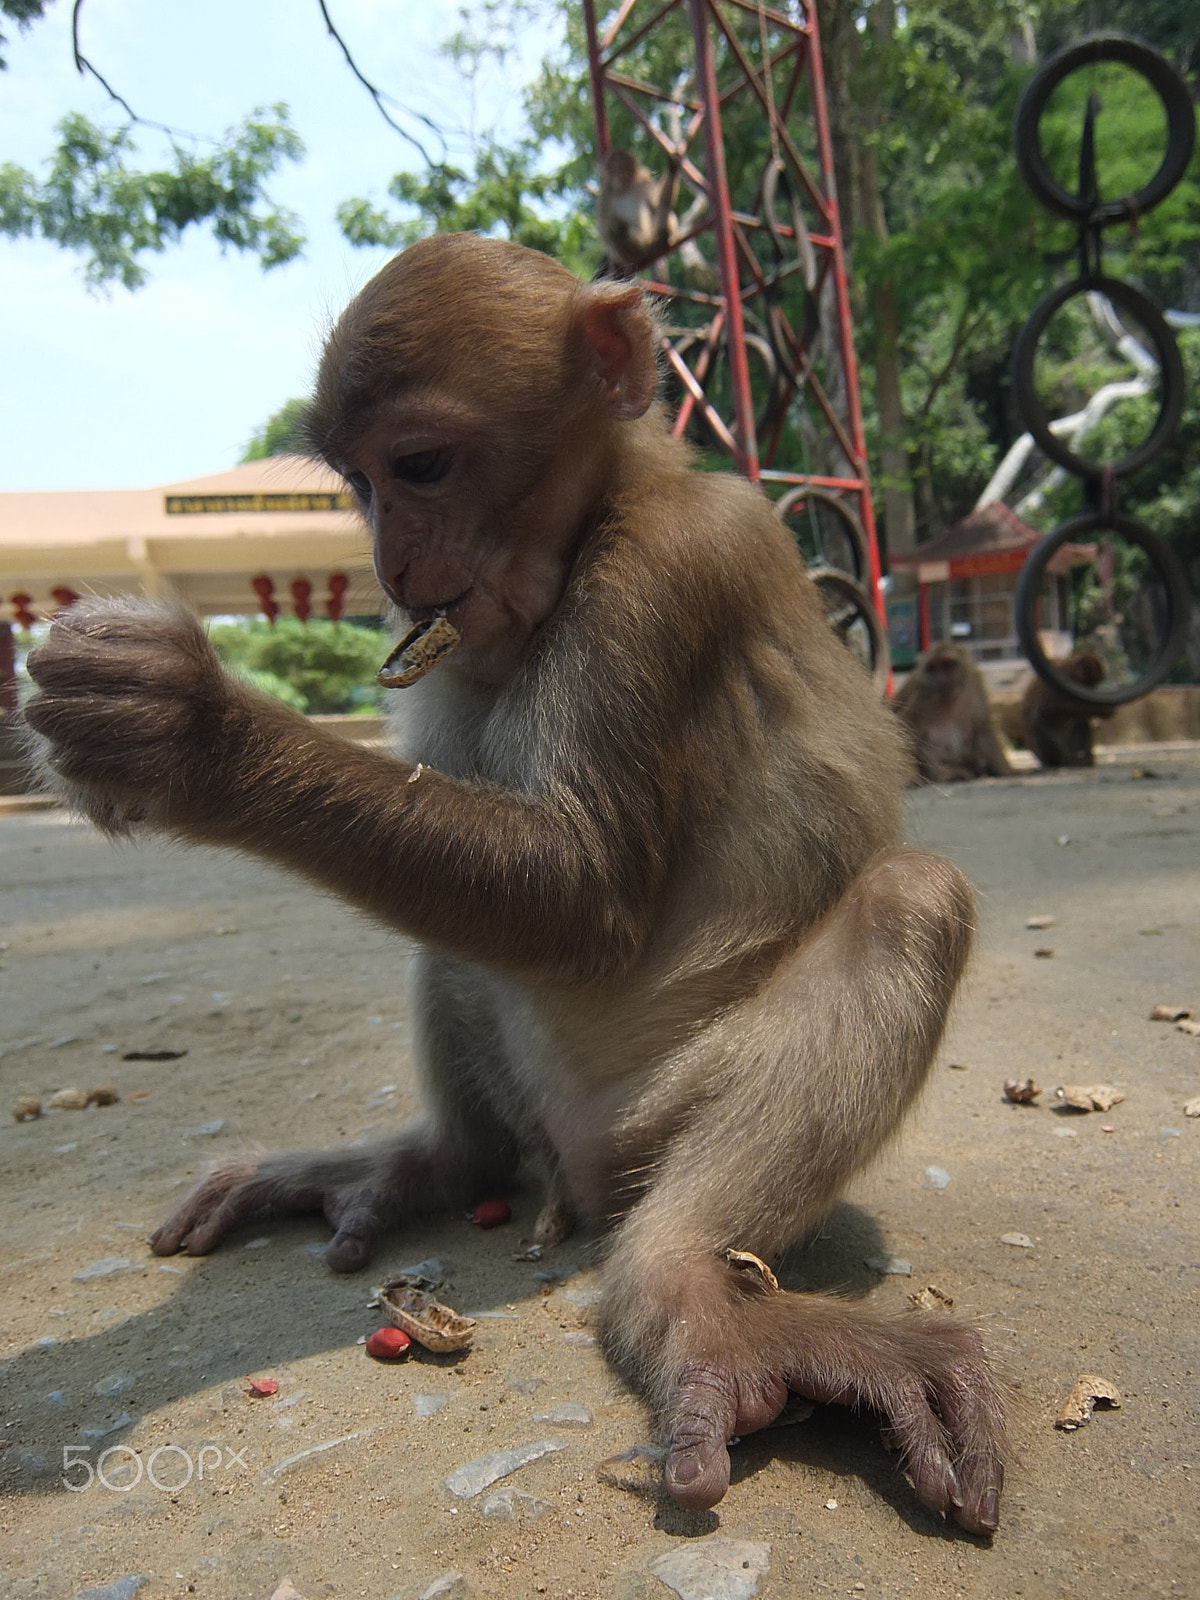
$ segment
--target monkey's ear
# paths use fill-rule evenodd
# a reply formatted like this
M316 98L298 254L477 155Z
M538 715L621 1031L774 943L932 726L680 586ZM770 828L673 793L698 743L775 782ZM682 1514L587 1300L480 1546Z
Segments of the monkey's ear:
M592 284L583 291L577 314L577 327L587 347L611 410L620 420L633 420L645 414L655 397L658 377L654 346L653 324L639 287L632 284Z

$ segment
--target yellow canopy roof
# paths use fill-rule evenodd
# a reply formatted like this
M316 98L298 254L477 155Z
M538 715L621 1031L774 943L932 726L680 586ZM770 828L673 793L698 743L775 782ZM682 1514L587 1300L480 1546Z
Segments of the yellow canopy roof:
M255 613L261 606L250 580L265 575L273 581L275 600L285 615L294 610L289 585L300 577L312 583L312 614L323 615L331 573L348 577L344 615L377 614L384 601L371 567L370 535L334 473L302 457L282 456L249 463L219 474L148 489L0 493L0 621L13 619L15 593L32 596L32 611L44 618L58 609L50 590L61 585L81 594L137 593L181 599L202 614Z

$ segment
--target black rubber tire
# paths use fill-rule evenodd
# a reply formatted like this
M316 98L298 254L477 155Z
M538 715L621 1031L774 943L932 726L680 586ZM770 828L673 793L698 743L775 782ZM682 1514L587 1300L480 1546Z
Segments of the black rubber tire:
M1048 684L1076 700L1101 708L1112 708L1143 697L1165 679L1183 650L1191 605L1187 578L1178 557L1165 540L1134 518L1087 513L1060 524L1036 546L1022 568L1014 598L1014 625L1021 648L1036 673ZM1058 671L1042 649L1036 626L1036 608L1047 564L1061 546L1103 531L1115 531L1144 550L1164 581L1170 614L1162 645L1143 674L1127 684L1090 688L1076 683Z
M760 333L747 330L745 336L748 360L753 356L757 357L764 369L766 394L755 422L756 439L762 439L773 427L782 402L781 385L777 359L769 339ZM728 453L725 444L713 430L699 407L693 410L688 429L688 437L700 448L718 450ZM676 352L690 367L687 355L696 345L704 343L705 334L703 328L671 339ZM724 334L717 345L708 373L700 386L707 396L719 363L729 361L728 342ZM735 417L726 418L731 433L735 433ZM681 385L680 404L684 392Z
M816 486L800 485L783 495L775 504L776 512L794 534L788 520L793 513L802 517L804 512L796 512L796 508L808 502L827 507L836 515L852 554L852 566L846 566L830 559L822 544L821 557L814 566L820 565L845 572L861 585L868 580L870 567L867 537L861 521L849 504L836 493Z
M1013 352L1013 384L1019 413L1044 455L1074 474L1091 478L1102 477L1106 466L1077 455L1050 431L1050 419L1036 390L1034 369L1038 344L1053 316L1073 297L1097 291L1139 321L1153 340L1160 366L1161 394L1158 418L1145 440L1125 458L1110 465L1115 477L1135 471L1153 457L1172 434L1182 413L1187 387L1183 363L1175 335L1158 310L1144 294L1122 280L1100 276L1075 279L1051 292L1037 305L1019 333Z
M1014 147L1020 173L1035 198L1049 211L1077 224L1107 225L1143 216L1171 192L1188 167L1196 137L1195 112L1186 82L1159 52L1138 39L1119 33L1096 33L1060 50L1041 67L1023 92L1014 118ZM1169 121L1166 147L1161 164L1145 186L1133 195L1087 202L1064 188L1052 175L1041 153L1038 125L1053 90L1076 69L1100 62L1119 62L1142 75L1160 97Z
M819 591L825 606L830 627L851 653L861 660L882 694L886 692L890 663L886 634L883 625L866 589L845 573L833 568L811 568L808 575ZM849 628L861 622L867 647L865 660L850 644L848 638Z

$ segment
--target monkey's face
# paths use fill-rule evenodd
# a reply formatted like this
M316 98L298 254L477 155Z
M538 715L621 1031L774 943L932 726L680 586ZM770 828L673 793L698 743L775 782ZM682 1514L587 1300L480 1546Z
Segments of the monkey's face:
M341 453L339 464L372 531L374 567L380 585L392 602L418 623L443 610L462 638L455 661L483 679L505 678L523 656L532 634L557 605L565 581L573 516L550 515L538 488L546 479L546 467L536 451L505 449L504 431L467 404L427 389L385 404Z
M956 651L938 650L930 653L922 665L921 670L930 691L940 695L949 694L958 689L965 677L963 663Z

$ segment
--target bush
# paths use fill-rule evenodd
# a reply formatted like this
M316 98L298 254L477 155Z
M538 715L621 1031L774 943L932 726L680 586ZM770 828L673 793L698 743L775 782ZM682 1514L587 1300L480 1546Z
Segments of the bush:
M280 618L273 627L261 620L214 624L209 631L211 642L226 666L259 688L310 714L372 714L381 707L375 676L388 650L388 636L379 628L315 618L304 624L293 618Z

